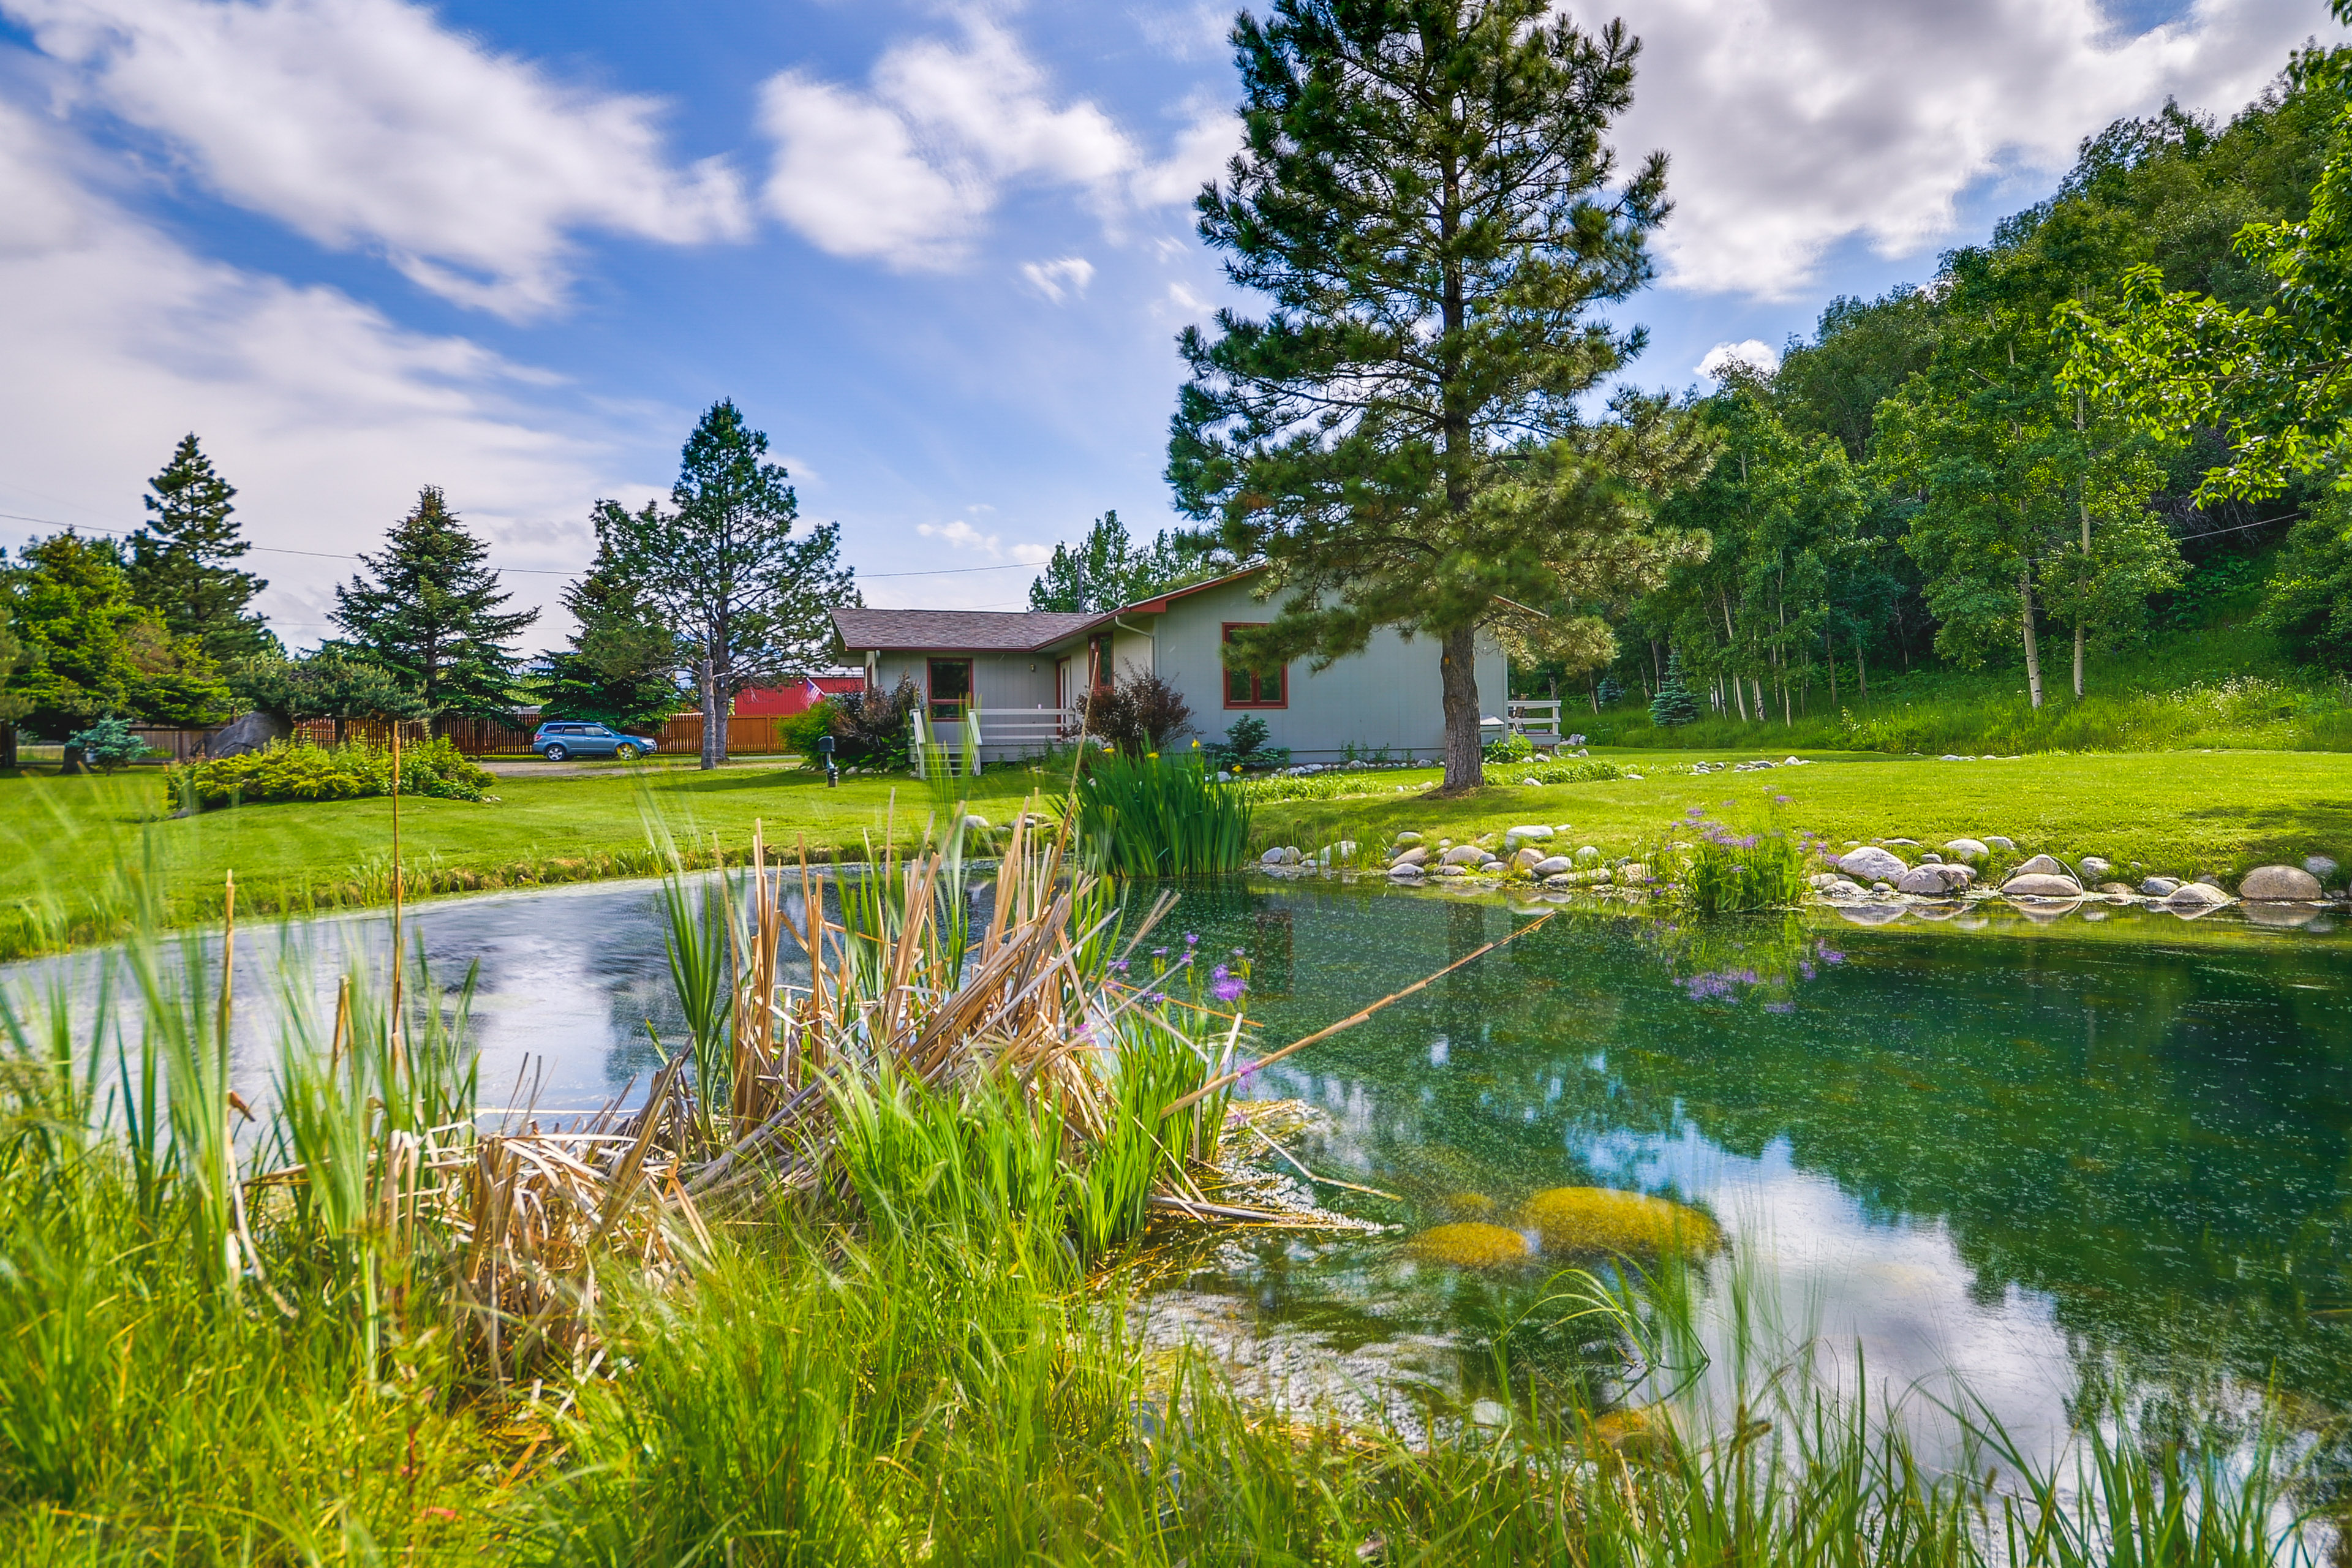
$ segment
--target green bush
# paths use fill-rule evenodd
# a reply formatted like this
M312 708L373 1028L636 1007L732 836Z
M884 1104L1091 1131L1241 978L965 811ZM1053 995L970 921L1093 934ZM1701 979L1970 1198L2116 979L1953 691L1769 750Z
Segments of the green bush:
M802 713L785 718L779 722L779 732L787 749L801 757L803 767L822 768L822 757L817 748L818 741L834 732L839 709L834 699L828 698L817 702Z
M393 760L391 751L362 743L332 748L277 742L259 751L171 768L166 780L167 805L209 809L230 805L283 801L329 801L393 794ZM492 776L463 755L445 736L402 751L400 794L478 802L484 800Z
M127 721L109 714L97 720L87 729L69 735L65 743L68 748L79 748L87 763L100 773L110 773L147 756L149 749L144 742L132 733Z
M1485 761L1491 763L1503 763L1525 762L1531 759L1536 752L1533 744L1524 734L1507 731L1484 742L1483 752Z

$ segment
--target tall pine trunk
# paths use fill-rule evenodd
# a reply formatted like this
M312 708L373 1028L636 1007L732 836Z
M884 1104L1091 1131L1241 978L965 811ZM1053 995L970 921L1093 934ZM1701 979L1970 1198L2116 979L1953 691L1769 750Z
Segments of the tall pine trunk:
M1449 791L1475 787L1484 782L1479 704L1475 666L1475 627L1465 626L1447 633L1441 646L1443 708L1445 726L1444 789Z
M719 696L719 678L716 661L707 655L699 663L699 692L703 720L699 768L706 770L716 769L725 759L725 721Z

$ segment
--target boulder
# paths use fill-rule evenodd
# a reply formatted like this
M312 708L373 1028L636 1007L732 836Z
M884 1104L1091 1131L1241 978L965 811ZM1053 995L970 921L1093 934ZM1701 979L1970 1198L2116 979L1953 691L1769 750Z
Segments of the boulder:
M1881 845L1888 847L1918 847L1918 841L1904 837L1889 837L1878 841Z
M2167 908L2177 910L2189 909L2208 909L2222 906L2230 901L2229 896L2218 888L2205 882L2190 882L2178 886L2163 901Z
M1821 889L1824 896L1832 900L1861 900L1867 896L1864 889L1853 881L1843 879L1833 879Z
M1402 881L1417 881L1423 879L1425 874L1423 866L1417 862L1402 862L1390 868L1388 874L1392 880Z
M2128 897L2134 893L2134 889L2127 884L2117 880L2108 880L2098 885L2097 891L2105 895Z
M1943 857L1938 853L1932 851L1927 851L1920 854L1919 860L1922 865L1936 865L1943 863Z
M2158 876L2145 879L2139 886L2138 891L2148 898L2161 899L2168 897L2181 885L2179 879Z
M1571 886L1571 878L1567 874L1562 872L1547 874L1542 877L1542 885L1548 889L1557 890L1565 889Z
M1575 853L1575 858L1579 863L1590 865L1599 860L1600 853L1596 847L1586 845L1579 848Z
M1392 858L1391 868L1406 867L1420 868L1430 859L1430 852L1425 847L1416 846L1403 849Z
M1874 847L1864 847L1847 852L1835 862L1840 870L1861 879L1891 881L1904 874L1908 868L1901 859L1887 850Z
M2341 868L2334 858L2325 855L2315 855L2305 858L2303 863L2303 868L2315 878L2325 881L2334 878Z
M1487 850L1475 845L1461 845L1448 849L1442 855L1440 863L1444 866L1461 867L1481 864L1489 858Z
M1538 842L1548 840L1553 837L1553 829L1547 825L1517 826L1507 829L1505 835L1507 844L1514 840L1523 843Z
M1573 869L1574 862L1568 857L1556 855L1538 861L1530 869L1530 874L1538 878L1545 879L1567 873Z
M2280 865L2258 867L2240 880L2239 898L2249 902L2316 902L2323 897L2323 888L2317 878L2303 868Z
M214 758L222 758L258 752L274 742L287 741L293 731L290 723L274 714L255 710L237 718L215 735L207 744L207 754Z
M1393 839L1393 844L1398 847L1403 847L1421 844L1423 836L1416 831L1408 830L1398 833Z
M2017 847L2011 839L2000 836L1988 836L1981 841L1991 850L1998 850L2008 853L2014 853Z
M1617 868L1614 879L1621 883L1641 884L1649 880L1649 873L1645 864L1636 861L1629 861Z
M2037 875L2072 877L2072 873L2064 864L2048 854L2037 854L2016 868L2012 875Z
M1456 878L1465 877L1468 873L1461 864L1442 864L1434 868L1434 874L1443 877Z
M1808 885L1816 891L1823 890L1841 879L1835 872L1821 872L1813 874L1808 878Z
M991 825L988 819L976 814L968 814L961 818L959 825L964 831L985 832L991 830Z
M1541 852L1531 847L1521 847L1512 856L1510 863L1512 870L1518 872L1534 873L1536 869L1546 858Z
M1904 872L1895 882L1895 891L1909 895L1939 898L1948 897L1951 889L1944 878L1937 874L1940 867L1922 866Z
M2004 897L2056 900L2078 899L2083 896L2083 889L2073 878L2052 873L2030 872L2013 876L2002 884L2000 890Z
M2084 856L2078 862L2078 869L2085 880L2105 879L2110 876L2114 869L2113 863L2101 857Z
M1980 860L1988 858L1990 852L1989 847L1981 841L1970 838L1957 838L1946 843L1943 847L1947 852L1968 860Z

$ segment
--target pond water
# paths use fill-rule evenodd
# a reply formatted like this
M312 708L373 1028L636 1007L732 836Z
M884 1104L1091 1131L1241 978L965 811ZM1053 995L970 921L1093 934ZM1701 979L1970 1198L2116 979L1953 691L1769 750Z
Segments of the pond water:
M1477 1396L1495 1326L1526 1303L1528 1284L1409 1261L1404 1237L1471 1211L1503 1218L1538 1190L1587 1183L1671 1196L1706 1209L1731 1237L1706 1288L1718 1311L1736 1271L1789 1342L1812 1332L1850 1363L1858 1346L1874 1391L1947 1393L1950 1374L2029 1443L2054 1431L2101 1378L2200 1409L2244 1405L2246 1392L2273 1384L2306 1431L2352 1410L2352 941L2323 921L2291 931L2115 910L2102 924L1997 915L1861 926L1830 914L1712 923L1570 911L1362 1025L1256 1075L1244 1093L1309 1101L1324 1117L1297 1150L1309 1170L1396 1195L1321 1189L1326 1205L1392 1227L1378 1236L1264 1235L1227 1246L1154 1297L1155 1322L1217 1339L1275 1393L1388 1406ZM473 971L484 1101L502 1105L520 1078L546 1110L589 1108L640 1081L655 1059L646 1026L679 1039L651 885L625 884L425 904L409 921L443 984ZM1482 900L1329 883L1247 883L1186 891L1167 939L1249 959L1252 1014L1270 1044L1291 1040L1527 924L1537 914ZM346 962L382 961L387 924L379 915L241 932L239 1081L264 1089L277 1034L271 994L325 1005ZM0 970L19 998L63 984L88 1014L97 956Z

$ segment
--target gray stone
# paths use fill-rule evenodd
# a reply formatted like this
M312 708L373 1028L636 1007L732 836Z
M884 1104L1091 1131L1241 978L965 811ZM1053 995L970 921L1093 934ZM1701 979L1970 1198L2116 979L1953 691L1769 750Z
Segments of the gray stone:
M2157 876L2145 879L2139 886L2139 892L2149 898L2161 899L2170 896L2181 884L2178 879L2166 877Z
M1838 868L1856 879L1890 881L1899 877L1908 868L1901 859L1887 850L1874 847L1865 847L1845 853L1837 862Z
M2037 854L2016 868L2013 875L2026 875L2071 876L2069 870L2061 861L2046 854Z
M2078 868L2085 880L2107 878L2114 870L2113 863L2101 857L2084 856L2078 862Z
M1946 843L1943 847L1948 852L1969 860L1980 860L1986 858L1990 852L1989 847L1981 841L1970 838L1957 838Z
M1822 890L1825 897L1834 900L1859 900L1866 897L1865 890L1859 885L1848 879L1833 878Z
M1423 835L1417 831L1407 830L1398 833L1393 839L1393 845L1400 847L1417 845L1423 841Z
M1575 858L1579 863L1589 865L1598 861L1601 858L1599 850L1594 846L1587 845L1580 847L1575 853Z
M983 832L991 830L991 825L988 819L976 814L968 814L961 819L959 826L964 830Z
M1396 864L1390 868L1388 874L1392 880L1404 881L1417 881L1423 879L1425 874L1423 866L1416 862Z
M1918 847L1918 841L1904 837L1892 837L1880 840L1880 844L1889 847Z
M2128 884L2116 880L2108 880L2098 885L2097 890L2102 894L2128 897L2135 891Z
M1489 858L1487 850L1475 845L1462 845L1448 849L1442 855L1440 863L1444 866L1461 867L1481 864Z
M2229 896L2218 888L2205 882L2190 882L2178 886L2163 901L2168 908L2176 910L2189 909L2209 909L2221 906L2231 901Z
M1540 860L1531 868L1530 874L1542 879L1549 879L1573 870L1574 863L1569 857L1556 855Z
M1549 889L1556 890L1568 889L1571 884L1571 879L1566 873L1556 873L1544 876L1542 885Z
M1273 847L1265 851L1261 858L1262 864L1269 866L1278 866L1287 863L1287 851L1281 847Z
M1825 872L1812 874L1808 879L1809 886L1817 891L1824 889L1841 879L1835 872Z
M2321 882L2307 870L2298 867L2271 865L2255 868L2240 880L2239 898L2250 902L2316 902L2323 897Z
M1425 864L1430 858L1430 851L1426 847L1415 846L1403 850L1391 860L1391 868L1409 867L1418 868Z
M1548 840L1553 837L1553 829L1548 826L1538 825L1513 826L1505 833L1507 844L1513 840L1524 842L1536 842Z
M215 734L206 745L207 754L214 758L222 758L258 752L274 742L288 740L292 734L291 724L276 715L256 710L239 717Z
M2315 878L2324 881L2334 877L2340 868L2336 860L2325 855L2315 855L2305 858L2303 863L2304 869Z
M1434 874L1441 877L1454 878L1464 877L1467 874L1464 867L1457 864L1443 864L1435 868Z
M1922 866L1905 872L1895 883L1895 891L1906 894L1940 899L1948 896L1951 888L1939 873L1939 867Z
M1643 863L1636 861L1626 861L1616 869L1615 878L1621 883L1645 883L1649 878L1648 869Z
M1990 849L2009 853L2014 853L2017 847L2011 839L2000 836L1986 836L1982 841Z
M1510 867L1516 872L1534 873L1536 868L1546 859L1540 851L1531 847L1521 847L1511 856Z
M2005 898L2061 899L2077 899L2083 896L2083 889L2073 878L2053 873L2031 872L2013 876L2002 884L2000 890Z
M1943 858L1941 855L1933 851L1926 851L1919 858L1921 864L1926 865L1942 864Z

